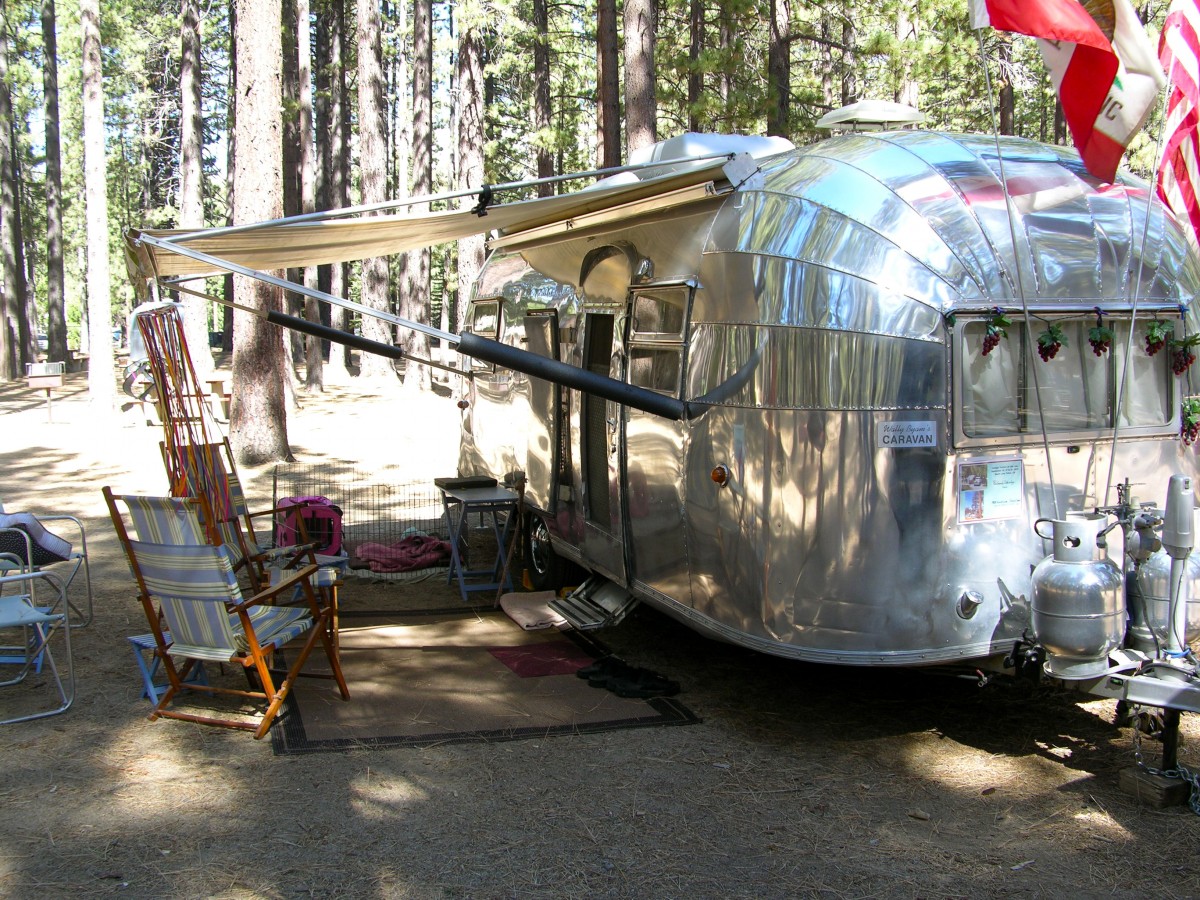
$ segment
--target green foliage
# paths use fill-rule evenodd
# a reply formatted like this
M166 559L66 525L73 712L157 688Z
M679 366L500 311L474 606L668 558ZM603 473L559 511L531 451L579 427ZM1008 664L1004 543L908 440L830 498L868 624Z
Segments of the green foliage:
M933 0L920 4L895 0L827 0L820 4L792 3L790 19L782 24L790 64L788 136L800 144L825 137L814 124L827 111L858 99L901 99L914 93L930 128L988 133L996 127L1000 92L1006 84L1013 89L1015 134L1054 141L1056 99L1035 43L1031 38L968 29L965 0ZM435 192L454 186L453 101L459 88L453 71L458 29L471 26L484 32L486 93L485 179L492 183L523 181L535 175L537 150L550 150L558 173L591 170L596 160L596 0L548 4L549 77L552 113L547 127L533 128L533 99L538 77L531 64L536 40L531 0L475 0L435 6ZM101 16L108 132L108 191L114 315L123 316L133 297L122 275L120 230L129 225L172 225L178 217L179 73L179 3L154 0L103 0ZM656 52L660 138L692 128L724 133L762 133L767 119L768 0L703 0L700 52L692 51L692 0L660 0ZM39 310L45 303L45 169L42 118L40 0L10 0L7 8L12 29L9 79L14 101L23 221ZM84 217L81 133L79 23L75 7L60 0L58 38L62 132L68 319L76 321L83 296ZM205 144L205 211L210 224L224 222L227 206L224 171L228 125L228 2L201 0ZM385 62L411 62L411 22L394 19L399 9L411 16L411 3L385 5ZM1156 109L1124 160L1132 173L1149 178L1157 157L1161 109ZM453 258L443 253L435 256L436 306L457 287ZM393 130L410 122L410 91L400 91L393 80L389 94ZM354 4L342 1L344 5L348 32L343 43L343 62L354 72ZM1154 41L1167 4L1140 6L1153 17L1149 33ZM700 95L689 101L688 87L690 76L699 77ZM392 174L396 194L408 181L404 172Z

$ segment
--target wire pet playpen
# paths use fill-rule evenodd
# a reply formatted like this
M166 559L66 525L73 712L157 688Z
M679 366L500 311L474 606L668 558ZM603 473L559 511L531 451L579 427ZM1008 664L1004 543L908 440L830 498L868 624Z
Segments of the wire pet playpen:
M317 465L296 463L278 464L273 473L273 507L278 507L282 499L292 497L325 497L341 510L342 545L353 559L358 549L366 544L393 546L405 538L420 534L447 541L448 532L439 491L431 482L411 481L401 466L375 467L365 472L354 465L334 462ZM431 567L395 572L375 571L370 568L352 568L348 574L363 578L396 581L417 581L436 573L446 573L448 560Z

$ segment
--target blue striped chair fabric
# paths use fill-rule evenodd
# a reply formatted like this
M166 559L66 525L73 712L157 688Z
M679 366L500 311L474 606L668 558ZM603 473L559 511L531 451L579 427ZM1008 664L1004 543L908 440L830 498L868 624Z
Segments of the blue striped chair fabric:
M238 553L234 563L240 566L245 556L259 577L265 576L265 567L280 559L295 556L301 548L294 547L278 548L258 538L253 522L256 515L269 515L275 511L252 512L233 464L232 453L227 441L179 448L178 468L189 497L206 497L214 515L222 543ZM170 452L164 445L163 452L170 468Z
M171 656L221 662L251 652L251 644L238 612L228 612L229 607L242 607L245 600L228 556L220 548L205 544L181 545L159 544L130 540L130 546L139 566L146 589L159 602L172 637ZM280 607L251 605L244 610L249 619L254 638L265 653L278 648L309 630L313 620L309 611L299 607Z
M144 542L162 544L202 544L208 542L193 501L182 498L121 495L125 502L138 539Z

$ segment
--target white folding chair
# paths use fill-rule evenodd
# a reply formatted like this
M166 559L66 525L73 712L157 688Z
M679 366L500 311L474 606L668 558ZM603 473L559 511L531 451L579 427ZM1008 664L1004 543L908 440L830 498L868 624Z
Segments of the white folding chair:
M0 657L0 671L8 675L0 681L0 688L14 688L0 695L11 713L0 719L0 725L47 717L64 712L72 705L75 693L75 669L71 646L71 607L68 601L65 583L53 572L34 570L0 575L0 634L19 633L21 642L3 648L4 655ZM40 674L43 663L58 694L57 706L47 708L37 702L36 691L46 683ZM66 666L65 677L53 653L51 641L60 634ZM17 666L15 674L9 674L8 666ZM44 589L35 593L35 588L40 584Z
M41 570L49 566L56 566L68 595L75 578L81 570L85 576L86 604L81 606L71 601L72 608L78 618L71 627L84 627L92 622L94 606L85 528L77 517L59 514L6 513L0 504L0 575ZM70 523L79 536L79 550L71 542L47 529L46 523Z

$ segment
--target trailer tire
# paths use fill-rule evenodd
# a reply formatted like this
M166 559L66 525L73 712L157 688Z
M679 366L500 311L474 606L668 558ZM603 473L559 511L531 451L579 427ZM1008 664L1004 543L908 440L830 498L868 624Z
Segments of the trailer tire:
M545 522L540 516L530 513L525 524L524 559L525 568L530 585L534 591L552 590L556 591L565 586L568 575L572 568L570 563L555 552L550 540L550 534Z

